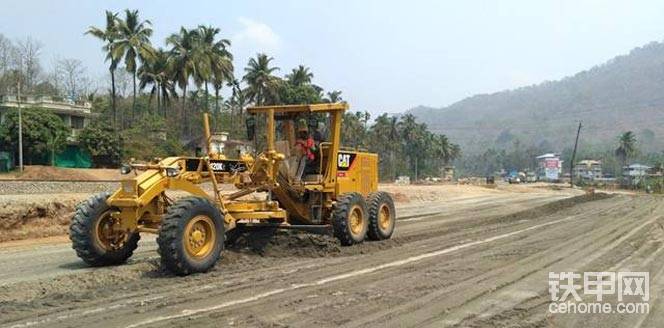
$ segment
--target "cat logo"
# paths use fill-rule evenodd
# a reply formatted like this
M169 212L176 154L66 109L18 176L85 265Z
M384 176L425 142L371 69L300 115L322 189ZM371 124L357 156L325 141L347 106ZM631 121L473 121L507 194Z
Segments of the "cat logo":
M354 160L356 156L356 154L350 153L339 153L338 155L338 159L337 166L338 170L345 171L349 169L351 167Z

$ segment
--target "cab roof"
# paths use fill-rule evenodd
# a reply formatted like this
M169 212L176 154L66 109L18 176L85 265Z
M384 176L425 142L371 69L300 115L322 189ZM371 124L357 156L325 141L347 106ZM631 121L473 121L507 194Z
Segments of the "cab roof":
M349 107L347 103L318 103L320 104L296 105L285 105L263 106L255 106L247 108L247 112L251 114L264 113L271 109L274 110L274 114L283 113L302 113L321 112L325 112L346 111Z

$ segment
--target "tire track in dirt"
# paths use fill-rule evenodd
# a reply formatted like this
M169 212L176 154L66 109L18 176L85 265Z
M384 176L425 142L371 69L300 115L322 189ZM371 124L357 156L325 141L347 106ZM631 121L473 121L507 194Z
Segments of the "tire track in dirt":
M543 252L536 253L523 260L519 261L515 267L502 268L494 274L498 277L506 276L509 271L520 272L519 267L529 268L528 272L511 281L506 282L495 289L491 290L491 304L478 300L464 304L455 311L445 314L445 323L456 323L460 326L472 326L475 319L487 318L500 315L511 310L525 300L530 301L537 298L545 303L549 296L546 283L548 279L547 272L571 271L578 272L596 259L604 255L616 245L628 239L632 235L655 221L658 216L645 222L636 222L616 228L615 224L623 218L619 215L612 218L612 222L607 222L603 227L595 228L595 225L575 226L576 236L562 244L549 248ZM553 258L557 260L542 264L538 259L543 258ZM551 231L550 233L560 235L565 234L568 230L561 229L557 232ZM428 323L433 327L440 323L433 320ZM597 218L597 220L606 221L606 218ZM473 316L482 313L478 318ZM540 319L544 319L544 311ZM518 248L518 243L513 246ZM636 214L646 214L644 213L631 213ZM593 215L598 216L598 212Z
M311 291L301 291L293 295L281 296L278 302L283 303L285 297L288 304L290 299L294 299L292 306L274 309L273 303L267 302L259 304L252 304L251 310L239 309L231 309L212 315L195 318L189 318L186 322L203 322L212 318L216 320L223 318L230 320L236 317L241 312L251 318L258 315L264 317L266 321L241 321L243 325L260 325L274 320L285 325L303 326L340 324L347 325L350 321L349 316L358 320L371 315L372 305L381 299L395 297L399 297L399 288L408 289L409 277L420 275L434 260L423 261L419 267L408 267L392 270L376 277L372 276L365 276L361 279L343 284L336 284ZM375 261L363 262L361 266L368 267L378 266L387 254L376 254ZM336 293L346 293L346 300L350 299L349 303L337 303L327 299L336 297ZM389 296L381 295L380 286L390 286L398 291L389 291ZM379 302L378 307L390 311L394 308L393 304ZM397 325L404 322L418 322L405 320L398 316L398 320L387 324L390 325ZM418 292L425 293L440 286L427 286ZM402 298L393 300L397 302L407 302L411 299ZM293 321L289 321L287 317L289 313L293 313ZM407 296L417 299L419 295L413 294ZM409 256L409 253L400 252L399 255ZM371 325L378 325L381 321L374 321ZM393 280L386 283L380 280L385 279ZM318 294L320 298L308 299ZM306 310L302 310L302 305L307 305ZM426 249L420 249L420 254ZM410 249L416 245L409 245ZM323 304L316 305L317 301ZM268 316L270 312L274 316Z
M255 260L245 264L237 263L239 268L238 272L246 270L246 267L251 267L255 268L259 266L261 261L264 261L259 258L255 258ZM129 266L122 266L122 267L102 269L100 270L107 270L112 272L108 272L112 274L117 270L121 270L126 268ZM139 270L145 270L147 266L138 264L133 264L128 267L133 267ZM156 270L156 265L153 260L147 267L148 270ZM124 302L126 298L126 294L121 297L118 297L118 305ZM104 281L103 278L96 277L91 277L89 280L93 282L97 279L103 279L100 281ZM126 282L121 279L114 282L121 284ZM220 263L225 268L223 269L227 269L228 263ZM135 277L140 280L143 275L134 275ZM94 268L89 270L95 270L94 274L93 272L89 273L96 276L97 272ZM137 293L137 295L141 297L146 296L142 293ZM24 254L15 254L15 256L20 258ZM51 309L50 313L56 313L59 311ZM51 303L48 299L44 301L47 305ZM68 246L64 251L67 252L71 252ZM173 292L170 290L168 290L168 286L165 294ZM127 273L121 273L117 276L121 277ZM158 277L161 273L155 272ZM71 283L67 284L68 283L64 284L67 286L71 285ZM48 313L42 313L39 315L44 315ZM31 304L27 307L32 307L33 304ZM19 288L23 288L25 286L19 286ZM88 275L87 271L84 275ZM254 279L254 283L258 280ZM63 289L70 289L68 287ZM227 262L226 260L221 262ZM48 287L47 285L42 287ZM393 246L398 246L397 244ZM365 251L370 251L369 249ZM132 260L131 262L136 262ZM287 270L292 270L291 268ZM76 298L74 296L74 301ZM105 301L101 303L106 303ZM154 291L154 289L151 290Z
M635 234L656 221L658 217L649 217L647 222L638 221L616 229L616 224L620 225L623 215L614 215L612 222L613 226L609 225L600 230L587 230L577 226L574 230L583 232L570 242L567 247L555 247L552 253L557 254L560 261L552 261L550 265L538 265L525 260L519 262L515 268L506 267L507 271L516 270L520 267L530 268L536 268L522 277L518 276L515 282L501 285L496 289L490 289L490 294L473 301L476 308L472 311L459 313L449 309L437 319L426 321L432 326L440 326L442 318L446 319L445 323L449 325L457 323L461 326L501 326L506 325L527 326L529 322L537 326L544 323L546 311L542 304L548 305L547 278L546 271L578 271L583 268L588 268L591 262L604 255L616 245L625 242L629 237L629 233ZM524 320L525 309L532 303L537 304L538 309L536 319L529 321ZM552 258L549 255L539 252L529 257L534 259L541 258ZM642 213L631 212L640 216L649 211L642 211ZM603 271L591 266L590 271ZM505 273L496 272L496 276L505 276ZM589 232L598 235L590 237ZM597 218L598 222L602 222L602 218ZM529 245L520 245L521 249ZM570 249L577 252L569 253ZM434 301L428 300L436 304L441 304ZM465 319L459 323L459 318ZM523 280L530 279L530 283ZM471 307L464 303L466 308ZM541 238L536 241L541 242ZM476 313L476 317L471 313Z
M462 220L450 220L451 222L440 222L434 218L402 224L403 227L412 226L412 230L404 234L404 238L415 235L412 240L405 239L387 248L380 243L365 248L359 247L355 249L356 253L342 253L336 257L316 259L312 258L261 258L246 256L242 254L229 254L235 259L226 259L221 263L221 267L206 275L200 275L186 279L178 279L176 284L171 283L174 278L160 279L163 275L155 269L156 263L140 263L132 266L139 271L136 279L127 281L124 293L111 290L94 291L98 293L88 299L73 296L73 303L65 301L51 309L37 312L28 310L13 318L18 320L29 315L48 316L50 312L53 317L66 315L61 310L69 304L77 304L79 313L84 317L79 323L96 323L99 319L95 306L116 306L124 303L141 304L140 309L130 308L130 305L116 307L107 317L111 318L132 315L140 317L146 315L137 312L152 312L175 307L201 297L218 299L253 294L258 290L276 287L275 279L285 279L282 286L289 286L289 280L299 281L301 275L313 279L343 272L354 265L355 257L364 258L363 254L386 253L381 256L397 253L401 254L408 247L408 253L416 254L425 248L434 246L428 240L436 237L418 233L422 231L431 230L431 226L439 225L443 226L459 224L459 229L454 231L441 230L437 232L439 236L447 233L456 236L437 246L451 245L472 237L480 236L484 233L482 227L493 224L501 225L493 221L498 213L514 211L518 207L503 206L510 203L510 199L506 198L485 209L477 212L477 216L466 220L478 225L471 229L463 229ZM145 292L143 284L149 284L149 292ZM247 276L247 268L251 268L252 272ZM143 302L151 294L153 299ZM64 318L64 326L69 318ZM506 209L495 210L502 206ZM495 226L488 231L495 231ZM529 202L525 198L524 205ZM89 286L94 289L95 284Z
M426 253L387 263L338 275L332 276L309 283L294 284L289 288L282 288L276 289L252 296L252 297L236 300L226 302L215 306L182 310L181 313L165 316L157 317L138 322L127 326L127 328L135 328L161 322L166 321L194 316L198 314L216 311L234 306L256 301L276 295L305 288L323 286L335 282L342 281L382 271L386 269L399 267L431 258L458 251L464 249L504 239L533 230L564 222L574 218L569 217L545 223L544 223L508 233L447 248L432 252Z
M464 271L457 268L454 276L445 276L440 279L446 281L445 285L434 283L421 289L436 291L430 293L426 292L422 295L412 295L413 300L408 300L397 306L383 307L390 310L378 310L374 313L368 313L357 316L364 319L358 320L357 325L362 326L362 321L367 325L380 323L385 324L379 318L388 318L387 325L397 324L388 320L404 320L408 322L418 322L421 318L429 316L437 311L431 311L431 303L434 307L447 309L455 303L444 300L445 298L454 299L459 299L458 295L464 295L463 301L458 306L484 295L487 289L483 286L488 283L494 285L493 275L486 273L479 273L473 270ZM414 271L431 271L431 267L440 266L436 263L424 263ZM459 253L448 261L453 261L470 257L476 254ZM487 250L483 248L472 249L481 254L485 252L491 254L491 248L500 246L493 244ZM380 285L388 285L394 281L381 281ZM508 263L511 265L522 266L515 260ZM548 258L545 263L555 262L559 260ZM406 278L398 276L395 280ZM474 295L472 290L478 290ZM500 274L509 274L509 271ZM465 274L459 277L458 273Z

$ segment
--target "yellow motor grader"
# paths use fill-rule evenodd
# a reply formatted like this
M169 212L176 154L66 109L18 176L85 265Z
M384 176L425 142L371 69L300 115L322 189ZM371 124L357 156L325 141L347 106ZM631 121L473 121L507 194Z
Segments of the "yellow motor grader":
M343 113L349 108L345 103L250 107L247 111L256 124L247 130L256 145L263 145L264 149L253 156L246 153L231 157L217 151L211 145L211 135L207 115L203 118L208 155L201 157L171 157L148 164L130 163L121 167L125 174L134 173L121 181L121 186L116 192L97 195L78 205L70 227L70 238L77 255L90 265L99 266L124 263L136 248L141 233L157 233L158 250L164 267L178 275L207 271L215 265L223 248L226 235L239 228L262 227L330 231L344 246L360 243L366 239L377 240L391 238L395 224L395 210L392 198L388 193L378 191L378 155L340 146ZM181 191L191 195L174 200L166 191ZM208 193L202 188L204 183L212 190ZM264 128L264 133L255 133L258 127ZM235 187L221 188L231 183Z

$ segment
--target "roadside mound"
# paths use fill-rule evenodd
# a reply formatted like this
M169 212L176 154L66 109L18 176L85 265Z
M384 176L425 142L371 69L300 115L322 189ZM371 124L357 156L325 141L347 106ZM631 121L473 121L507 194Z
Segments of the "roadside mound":
M0 179L7 180L45 180L68 181L89 181L112 180L120 180L120 172L116 169L94 169L72 168L65 168L49 166L35 165L31 165L29 166L25 166L23 173L16 172L0 175Z
M519 220L531 219L548 215L553 214L564 209L570 208L576 205L583 203L606 199L613 197L615 195L604 193L594 193L590 194L585 194L555 201L530 209L525 210L496 218L496 222L505 222Z
M0 203L0 242L33 238L45 237L66 234L71 217L78 200L70 199L69 200L55 201L39 204L35 203L21 204L6 202Z

